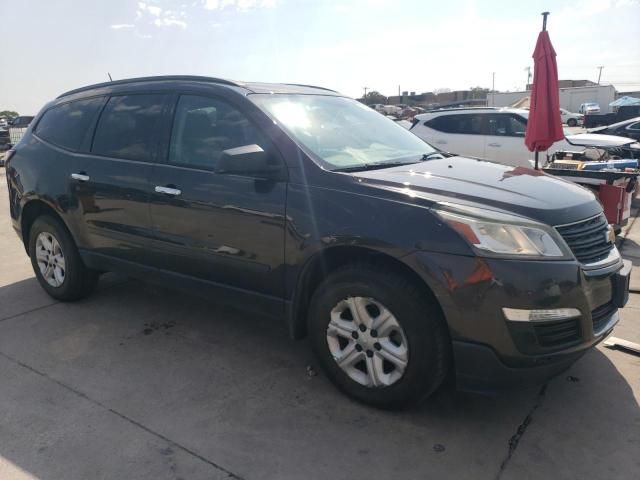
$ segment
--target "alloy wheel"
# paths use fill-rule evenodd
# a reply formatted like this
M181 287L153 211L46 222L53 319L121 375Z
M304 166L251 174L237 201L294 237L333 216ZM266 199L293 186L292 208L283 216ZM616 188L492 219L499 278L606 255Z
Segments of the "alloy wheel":
M42 276L48 284L54 287L59 287L64 283L66 272L66 265L63 252L59 242L53 234L48 232L41 232L36 239L36 258L39 269Z

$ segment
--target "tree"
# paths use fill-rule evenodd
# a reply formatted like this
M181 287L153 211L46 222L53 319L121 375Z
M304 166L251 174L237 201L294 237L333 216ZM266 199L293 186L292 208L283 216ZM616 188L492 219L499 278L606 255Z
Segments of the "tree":
M0 118L4 117L5 118L8 120L11 120L19 116L18 112L6 110L4 111L0 111Z
M373 90L375 91L372 91L368 92L364 98L364 103L368 105L373 104L385 104L387 101L387 97L386 97L377 91Z

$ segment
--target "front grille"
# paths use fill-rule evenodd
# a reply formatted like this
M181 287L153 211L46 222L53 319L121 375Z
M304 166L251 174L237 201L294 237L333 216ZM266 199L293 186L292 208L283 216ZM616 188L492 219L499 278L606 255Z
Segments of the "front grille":
M533 326L538 342L540 346L549 348L562 346L565 347L580 341L580 328L579 319L573 319L564 321L546 323Z
M564 239L577 259L582 263L593 263L606 258L615 245L609 240L609 230L608 223L604 215L601 214L595 217L569 225L557 226L556 229Z
M591 314L593 325L593 332L599 332L609 319L616 309L615 305L611 301L593 310Z

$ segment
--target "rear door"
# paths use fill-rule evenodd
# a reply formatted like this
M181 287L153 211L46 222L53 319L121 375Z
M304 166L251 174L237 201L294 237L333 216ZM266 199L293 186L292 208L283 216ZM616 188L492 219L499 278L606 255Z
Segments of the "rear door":
M175 107L174 119L166 163L155 165L152 180L151 215L157 239L154 246L157 264L164 269L245 291L282 298L284 282L284 245L286 182L250 174L242 175L218 173L216 166L221 153L225 150L257 143L278 162L283 162L269 140L242 109L219 97L192 95L180 95Z
M139 263L147 263L149 259L148 253L153 238L149 210L150 187L149 182L153 162L157 155L159 138L163 131L168 129L169 125L164 116L168 95L160 93L144 94L125 94L111 96L104 107L96 126L90 152L76 156L72 177L74 197L78 203L78 213L83 232L82 237L83 246L95 253Z
M512 113L493 113L487 114L487 130L485 154L486 158L493 161L507 165L531 167L529 159L533 159L533 155L527 148L524 142L526 127L526 122L524 118Z
M425 122L426 126L432 130L433 139L430 143L437 148L449 152L464 156L480 158L484 158L485 152L485 138L483 132L483 119L481 114L472 113L470 114L443 114Z

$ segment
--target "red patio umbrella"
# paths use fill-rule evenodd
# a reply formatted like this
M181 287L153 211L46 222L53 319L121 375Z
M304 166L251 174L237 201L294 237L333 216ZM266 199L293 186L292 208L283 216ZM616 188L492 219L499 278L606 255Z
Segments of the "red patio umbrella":
M533 55L534 61L534 77L531 94L530 109L525 138L525 143L529 150L535 153L535 168L538 169L538 152L547 150L553 143L564 138L560 114L558 76L555 51L551 43L549 35L546 29L546 24L548 12L543 12L543 29L539 34Z

